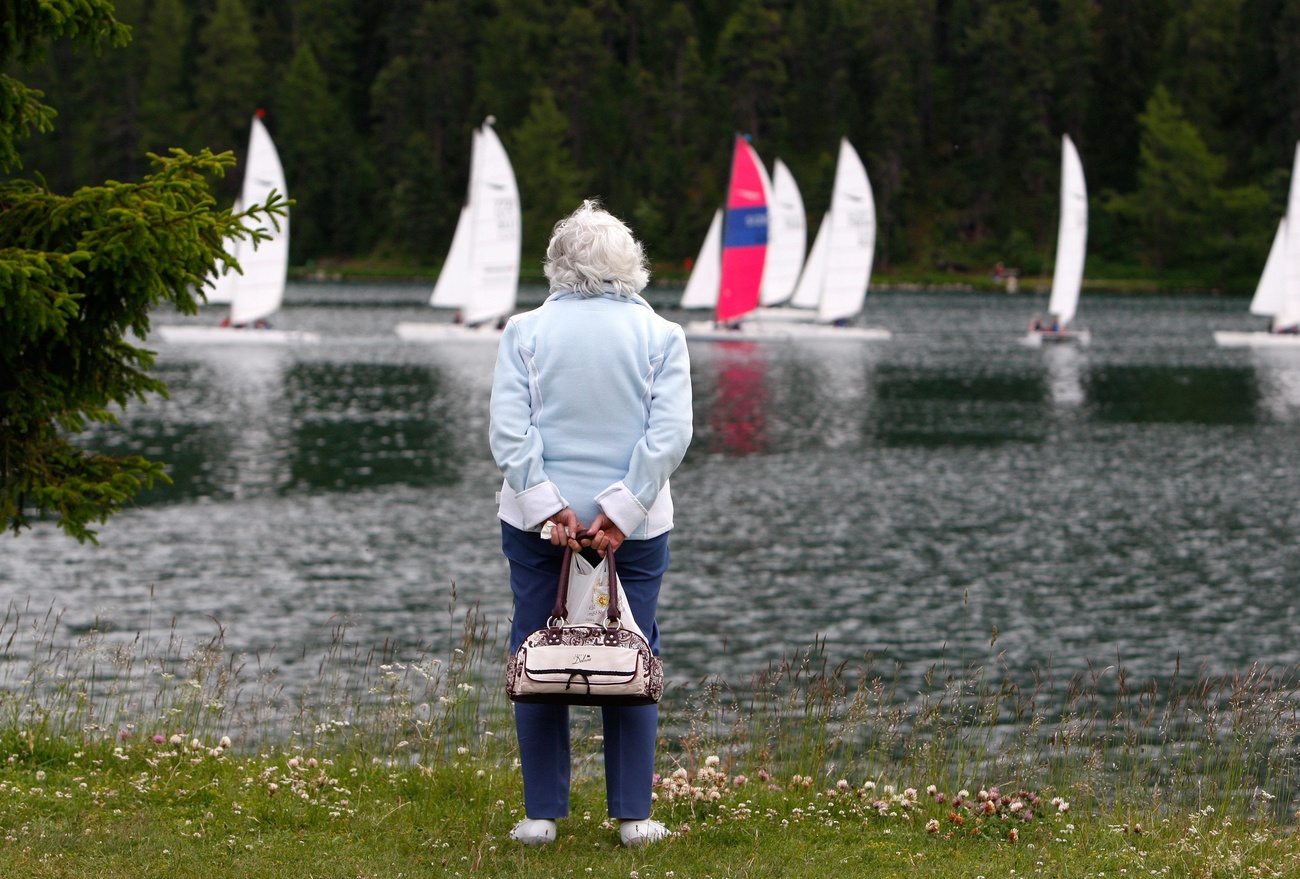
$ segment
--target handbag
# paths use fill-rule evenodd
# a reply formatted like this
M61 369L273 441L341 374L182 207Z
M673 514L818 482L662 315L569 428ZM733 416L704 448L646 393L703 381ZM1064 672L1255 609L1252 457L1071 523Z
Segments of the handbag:
M645 636L622 623L620 603L621 585L617 578L615 552L607 552L604 558L608 576L608 605L604 622L569 622L568 591L577 560L571 549L566 546L554 605L546 626L529 634L508 662L506 687L509 698L514 702L612 706L656 704L663 694L663 660L653 655Z

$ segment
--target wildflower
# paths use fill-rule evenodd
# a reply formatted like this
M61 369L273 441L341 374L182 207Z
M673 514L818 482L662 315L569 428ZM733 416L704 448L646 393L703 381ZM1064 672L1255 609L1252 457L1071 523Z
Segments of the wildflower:
M269 782L267 785L267 790L269 794L274 794L279 790L278 785L274 782Z
M198 750L202 748L202 744L197 738L193 738L190 742L189 746L191 750Z
M156 744L161 745L166 743L166 738L160 734L156 734L152 737L152 741Z
M710 768L717 767L720 763L720 758L714 754L706 758L705 762L705 766Z
M734 777L733 782L733 786L738 787L744 786L747 782L747 778L742 774Z
M764 769L760 769L758 773L758 777L761 781L765 783L771 781L771 775Z
M904 800L914 802L918 796L918 792L913 788L906 788L903 794Z
M184 740L182 734L176 733L170 737L169 742L171 745L178 746L182 744Z
M1018 830L1016 828L1012 828L1008 833L1007 837L1009 842L1013 844L1017 843L1019 838Z
M836 788L841 791L846 791L850 789L849 783L844 779L839 779L836 784Z
M1055 806L1059 814L1060 813L1065 813L1070 810L1070 806L1069 802L1060 797L1056 797L1051 801L1051 805Z
M469 749L462 746L457 748L457 754L463 756L467 755L469 753Z
M1022 801L1018 800L1013 800L1009 806L1009 810L1014 813L1020 812L1024 809L1024 805Z
M936 785L932 784L926 787L927 796L928 794L931 798L938 796L938 789Z
M936 819L931 818L925 826L926 833L938 833L940 829L940 822Z
M876 787L876 783L873 781L866 781L863 786L863 790L868 791L874 791Z
M40 782L44 781L46 777L46 772L42 770L38 770L35 776L37 781Z

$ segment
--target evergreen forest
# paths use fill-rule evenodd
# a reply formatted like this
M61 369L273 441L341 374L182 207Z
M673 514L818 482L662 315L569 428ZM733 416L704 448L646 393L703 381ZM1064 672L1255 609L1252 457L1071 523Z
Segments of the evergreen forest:
M747 133L766 163L783 158L804 192L811 236L829 200L838 140L847 136L866 162L880 217L876 272L918 276L986 271L998 261L1030 275L1050 271L1056 234L1061 136L1069 133L1081 152L1091 197L1088 278L1147 279L1163 287L1252 290L1284 207L1300 125L1300 0L382 0L117 0L116 16L133 30L130 44L87 54L61 42L33 66L11 70L59 112L53 130L21 141L22 167L9 176L40 177L57 193L110 180L140 180L150 168L147 152L229 150L242 158L253 113L261 107L285 165L293 208L292 260L296 265L379 264L433 272L445 255L466 189L471 129L492 115L518 175L524 212L525 272L534 275L552 224L586 196L598 196L643 238L659 272L671 274L694 256L726 184L732 136ZM226 205L238 192L239 168L217 185Z

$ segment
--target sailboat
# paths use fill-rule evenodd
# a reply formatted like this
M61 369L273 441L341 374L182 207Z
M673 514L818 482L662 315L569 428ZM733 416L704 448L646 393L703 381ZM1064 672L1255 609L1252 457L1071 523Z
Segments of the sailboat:
M1045 342L1077 341L1084 346L1091 340L1088 330L1070 330L1069 323L1075 317L1084 271L1088 216L1087 192L1083 169L1077 150L1068 135L1063 135L1059 225L1055 265L1048 307L1049 320L1044 322L1035 317L1022 343L1035 348Z
M1286 214L1280 221L1257 288L1249 308L1250 313L1270 317L1269 331L1244 332L1240 331L1215 331L1213 335L1217 344L1222 347L1300 347L1300 227L1300 220L1292 223L1292 218L1300 218L1300 144L1297 144Z
M220 326L175 325L157 327L158 334L166 342L213 344L277 344L318 342L319 336L311 332L270 328L266 322L281 306L285 289L289 252L289 217L277 217L278 228L268 220L267 227L270 237L255 244L246 239L235 239L230 251L241 267L242 274L231 269L219 270L207 281L210 291L208 302L230 303L230 313ZM242 210L245 206L265 204L272 191L287 198L285 178L277 150L262 121L260 109L252 120L243 184L233 210Z
M753 312L752 318L762 319L791 298L803 266L807 248L807 221L803 200L795 179L786 165L778 158L774 163L769 210L769 244L759 301L760 307ZM777 309L784 313L788 309Z
M836 333L851 332L860 338L889 339L891 334L880 328L855 328L842 325L861 312L868 288L874 257L877 228L874 194L864 164L847 138L841 138L830 209L824 217L813 247L790 302L792 308L815 309L815 320L821 329Z
M509 158L493 127L494 120L491 116L473 133L468 194L454 233L449 252L430 299L431 307L458 309L455 323L403 322L394 327L398 337L410 341L499 341L505 320L515 308L519 282L522 236L520 200L516 180Z
M692 277L701 272L703 278L712 281L715 260L710 239L716 237L717 255L716 259L717 273L714 322L690 322L684 327L687 339L738 338L740 319L758 306L768 246L768 234L770 186L765 179L766 173L756 152L744 136L737 135L734 142L725 214L716 214ZM689 280L683 299L711 296L715 285L697 282L693 287Z
M833 339L877 340L891 338L887 330L842 325L860 312L866 293L874 253L876 224L874 199L864 166L846 138L841 141L831 205L789 301L792 306L799 306L802 298L812 305L806 313L792 309L751 310L736 328L695 322L686 326L687 339L739 339L785 341L822 338ZM780 320L782 312L794 317Z

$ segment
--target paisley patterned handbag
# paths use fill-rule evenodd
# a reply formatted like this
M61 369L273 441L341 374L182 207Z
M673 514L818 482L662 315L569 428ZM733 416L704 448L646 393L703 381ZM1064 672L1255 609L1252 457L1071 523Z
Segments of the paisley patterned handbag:
M511 701L589 705L636 705L658 703L663 691L663 669L661 659L653 655L645 638L620 623L619 591L613 551L606 554L609 580L609 603L604 625L568 625L566 608L570 574L573 564L572 551L566 547L561 569L556 601L546 627L532 632L509 660L507 670L507 693Z

